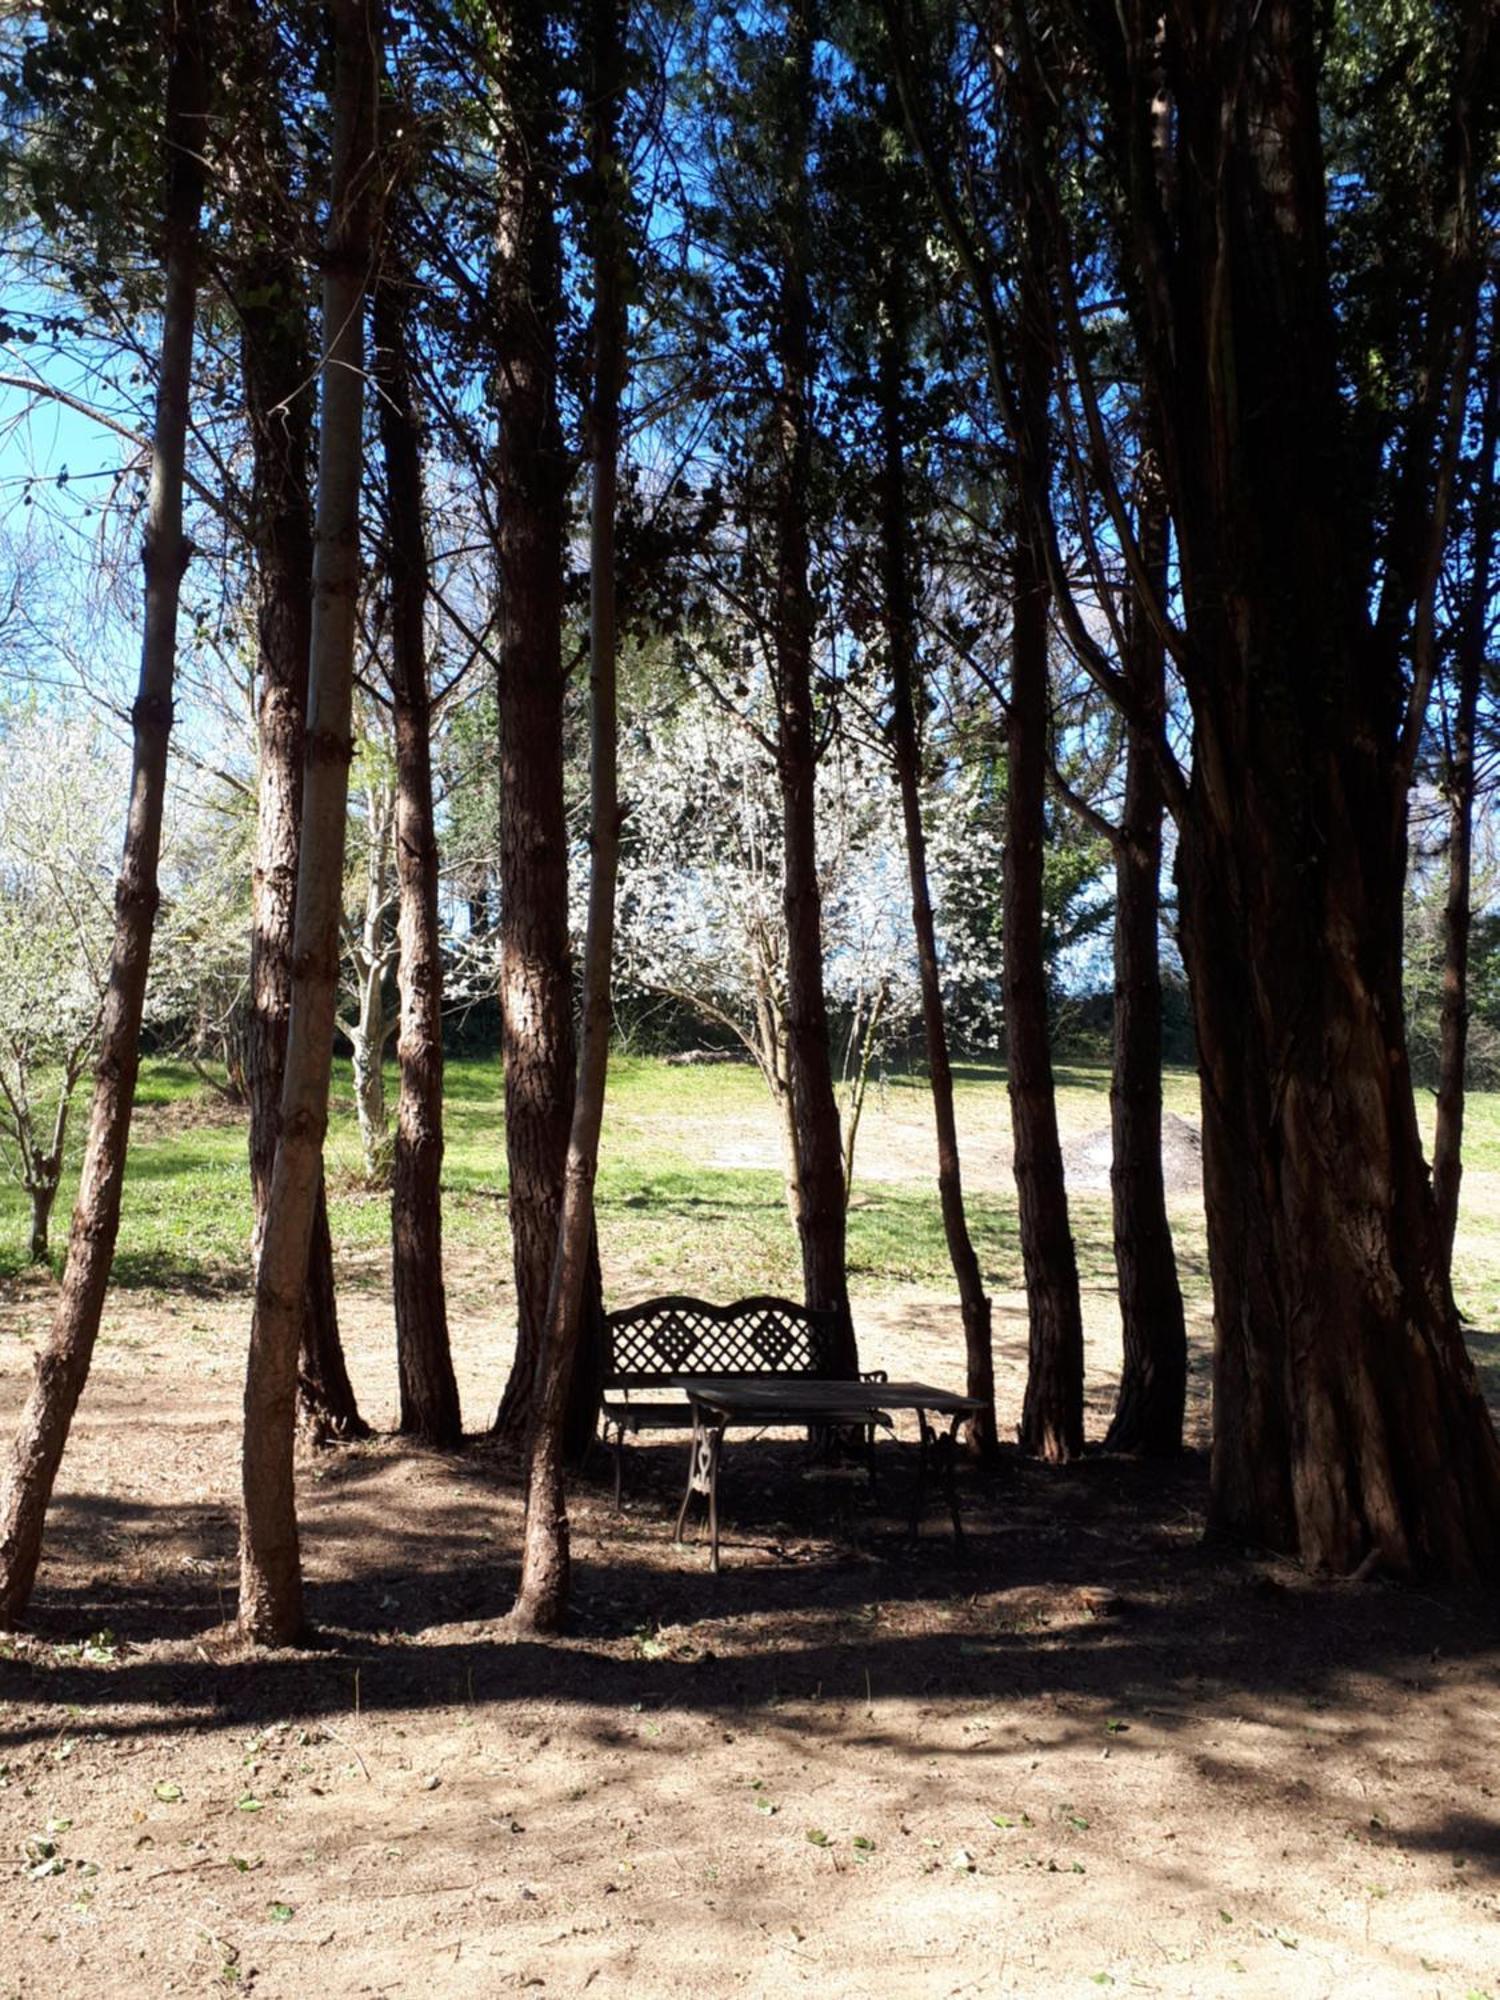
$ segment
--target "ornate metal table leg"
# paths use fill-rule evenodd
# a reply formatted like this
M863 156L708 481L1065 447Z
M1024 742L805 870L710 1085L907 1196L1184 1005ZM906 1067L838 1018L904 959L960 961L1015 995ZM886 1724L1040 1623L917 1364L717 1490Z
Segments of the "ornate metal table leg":
M962 1551L965 1545L956 1484L956 1474L958 1447L957 1436L962 1416L961 1412L954 1414L947 1432L934 1438L940 1473L952 1520L956 1550Z
M910 1537L914 1542L918 1536L925 1492L929 1454L935 1443L935 1438L925 1410L919 1408L915 1412L919 1428L919 1452L917 1473L912 1496L910 1527Z
M623 1422L616 1422L615 1428L614 1471L614 1509L617 1514L622 1508L623 1452L625 1429Z
M718 1570L717 1475L725 1419L718 1416L706 1422L695 1407L688 1478L673 1538L680 1543L688 1509L694 1494L704 1495L707 1501L711 1548L710 1569Z

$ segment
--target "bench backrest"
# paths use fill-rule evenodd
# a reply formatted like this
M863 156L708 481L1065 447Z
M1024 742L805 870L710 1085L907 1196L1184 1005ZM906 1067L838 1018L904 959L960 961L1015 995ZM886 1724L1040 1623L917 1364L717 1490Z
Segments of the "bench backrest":
M663 1384L687 1376L816 1377L833 1375L838 1316L833 1310L811 1309L783 1297L759 1296L721 1305L686 1296L668 1296L644 1302L606 1316L606 1386Z

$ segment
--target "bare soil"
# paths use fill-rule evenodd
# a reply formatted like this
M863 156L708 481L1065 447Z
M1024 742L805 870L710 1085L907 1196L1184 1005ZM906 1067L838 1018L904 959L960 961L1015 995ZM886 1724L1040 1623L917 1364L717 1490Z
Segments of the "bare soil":
M556 1644L506 1640L519 1516L517 1469L482 1443L448 1457L381 1440L303 1462L305 1559L318 1644L294 1655L250 1655L223 1636L234 1580L237 1427L245 1299L119 1295L63 1474L32 1624L0 1657L0 1993L24 1995L484 1995L1080 1995L1113 1988L1168 1995L1500 1996L1500 1617L1493 1598L1311 1580L1255 1551L1205 1545L1202 1450L1166 1469L1095 1456L1061 1473L1009 1461L992 1482L964 1475L968 1554L960 1560L936 1506L913 1547L902 1529L913 1452L886 1446L881 1492L815 1477L796 1439L733 1442L726 1460L724 1571L670 1538L687 1453L680 1437L632 1450L626 1512L614 1515L602 1453L576 1490L577 1624ZM458 1363L471 1426L491 1412L507 1365L508 1286L473 1262L450 1274ZM858 1309L866 1362L950 1382L961 1343L947 1301L903 1294ZM374 1257L341 1271L349 1359L369 1416L390 1424L396 1400L387 1274ZM32 1283L0 1300L0 1423L12 1419L51 1294ZM1119 1356L1107 1299L1090 1298L1091 1432L1103 1430ZM997 1300L1007 1428L1018 1414L1026 1342L1021 1300ZM1197 1320L1192 1428L1204 1444L1207 1328Z

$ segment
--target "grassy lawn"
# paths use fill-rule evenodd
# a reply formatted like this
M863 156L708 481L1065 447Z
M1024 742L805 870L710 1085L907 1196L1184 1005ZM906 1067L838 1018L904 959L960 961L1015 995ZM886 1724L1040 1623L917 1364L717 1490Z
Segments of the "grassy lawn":
M619 1057L613 1063L597 1204L607 1278L613 1291L685 1288L715 1296L796 1286L798 1257L785 1206L773 1122L760 1078L748 1065L676 1066L651 1058ZM244 1118L225 1109L186 1065L154 1060L144 1064L116 1267L117 1284L162 1289L244 1286L250 1218ZM921 1077L895 1076L872 1094L862 1131L849 1238L851 1283L857 1296L903 1287L947 1290L951 1276L932 1177L926 1087ZM450 1247L481 1259L508 1260L502 1094L498 1061L468 1058L448 1064L444 1226ZM971 1225L990 1286L1015 1292L1021 1281L1014 1201L1009 1182L1005 1078L999 1066L968 1063L957 1077ZM1500 1093L1475 1093L1468 1108L1465 1201L1454 1272L1464 1310L1480 1327L1500 1324ZM388 1202L358 1185L358 1146L348 1065L336 1065L329 1156L334 1235L341 1252L377 1251L389 1241ZM1058 1068L1059 1117L1066 1141L1108 1127L1108 1069L1071 1063ZM1108 1290L1113 1278L1109 1200L1101 1192L1074 1195L1071 1208L1084 1287ZM1184 1286L1192 1303L1206 1304L1208 1286L1201 1205L1180 1195L1172 1205ZM0 1276L16 1275L25 1265L29 1211L20 1188L0 1182ZM75 1117L70 1168L53 1219L54 1260L65 1242L87 1105ZM1179 1069L1164 1081L1167 1110L1196 1118L1197 1079ZM1431 1097L1423 1092L1418 1107L1430 1137Z

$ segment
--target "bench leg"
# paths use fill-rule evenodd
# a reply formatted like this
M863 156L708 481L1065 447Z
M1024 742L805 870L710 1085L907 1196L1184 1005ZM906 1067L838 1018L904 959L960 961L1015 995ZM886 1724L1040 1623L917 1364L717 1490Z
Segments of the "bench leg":
M623 1453L625 1430L623 1423L615 1423L614 1469L614 1512L619 1513L622 1507Z

